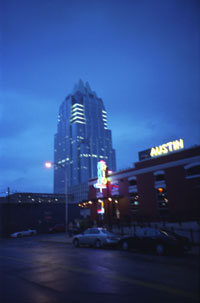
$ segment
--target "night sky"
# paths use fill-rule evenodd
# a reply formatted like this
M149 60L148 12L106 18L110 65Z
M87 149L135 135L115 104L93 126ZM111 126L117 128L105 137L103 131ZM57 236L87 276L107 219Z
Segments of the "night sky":
M1 83L0 98L0 126L1 131L0 144L0 193L5 192L8 186L14 191L35 192L53 192L53 170L44 169L44 161L49 160L53 161L53 141L57 126L57 118L59 106L66 96L72 92L74 86L79 80L88 81L92 89L102 98L108 114L108 127L112 130L113 146L116 150L117 170L131 167L138 159L138 152L180 138L184 139L186 148L200 143L200 1L192 0L73 0L0 0L1 5L0 60Z

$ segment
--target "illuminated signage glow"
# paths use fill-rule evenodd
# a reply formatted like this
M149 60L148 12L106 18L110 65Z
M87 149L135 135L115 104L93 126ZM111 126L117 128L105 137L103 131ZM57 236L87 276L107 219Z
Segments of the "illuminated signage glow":
M96 184L94 185L96 188L100 188L101 191L103 189L101 188L106 188L107 184L107 179L106 174L107 166L105 162L105 161L102 160L97 163L97 170L98 180Z
M169 153L177 150L185 148L184 147L184 142L181 138L180 140L176 140L159 146L157 147L152 147L151 149L150 156L153 157Z
M97 213L100 214L104 214L105 211L104 206L104 202L102 201L100 201L98 205Z

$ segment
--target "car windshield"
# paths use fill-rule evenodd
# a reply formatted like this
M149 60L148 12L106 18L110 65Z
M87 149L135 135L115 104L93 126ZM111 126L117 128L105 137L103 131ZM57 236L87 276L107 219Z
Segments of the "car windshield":
M161 233L167 236L176 236L176 234L174 232L166 230L160 230Z
M109 236L113 236L113 233L112 233L108 231L103 229L102 232L107 235Z

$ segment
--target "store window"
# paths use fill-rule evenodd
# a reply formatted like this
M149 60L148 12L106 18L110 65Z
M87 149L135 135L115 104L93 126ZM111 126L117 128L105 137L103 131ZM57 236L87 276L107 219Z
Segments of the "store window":
M194 164L190 164L186 166L185 165L186 178L191 178L200 177L200 163L192 163Z
M162 169L161 171L158 171L154 172L155 183L156 182L165 181L165 173Z
M163 174L157 174L159 175L155 175L155 181L164 181L165 179L165 175Z
M135 178L131 180L129 180L129 184L130 186L134 186L138 184L137 183L136 178Z

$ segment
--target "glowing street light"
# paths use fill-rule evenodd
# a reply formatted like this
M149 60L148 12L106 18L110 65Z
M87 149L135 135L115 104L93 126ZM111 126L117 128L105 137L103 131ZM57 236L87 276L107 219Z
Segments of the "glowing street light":
M45 167L48 168L52 168L53 165L52 162L48 161L45 162Z

